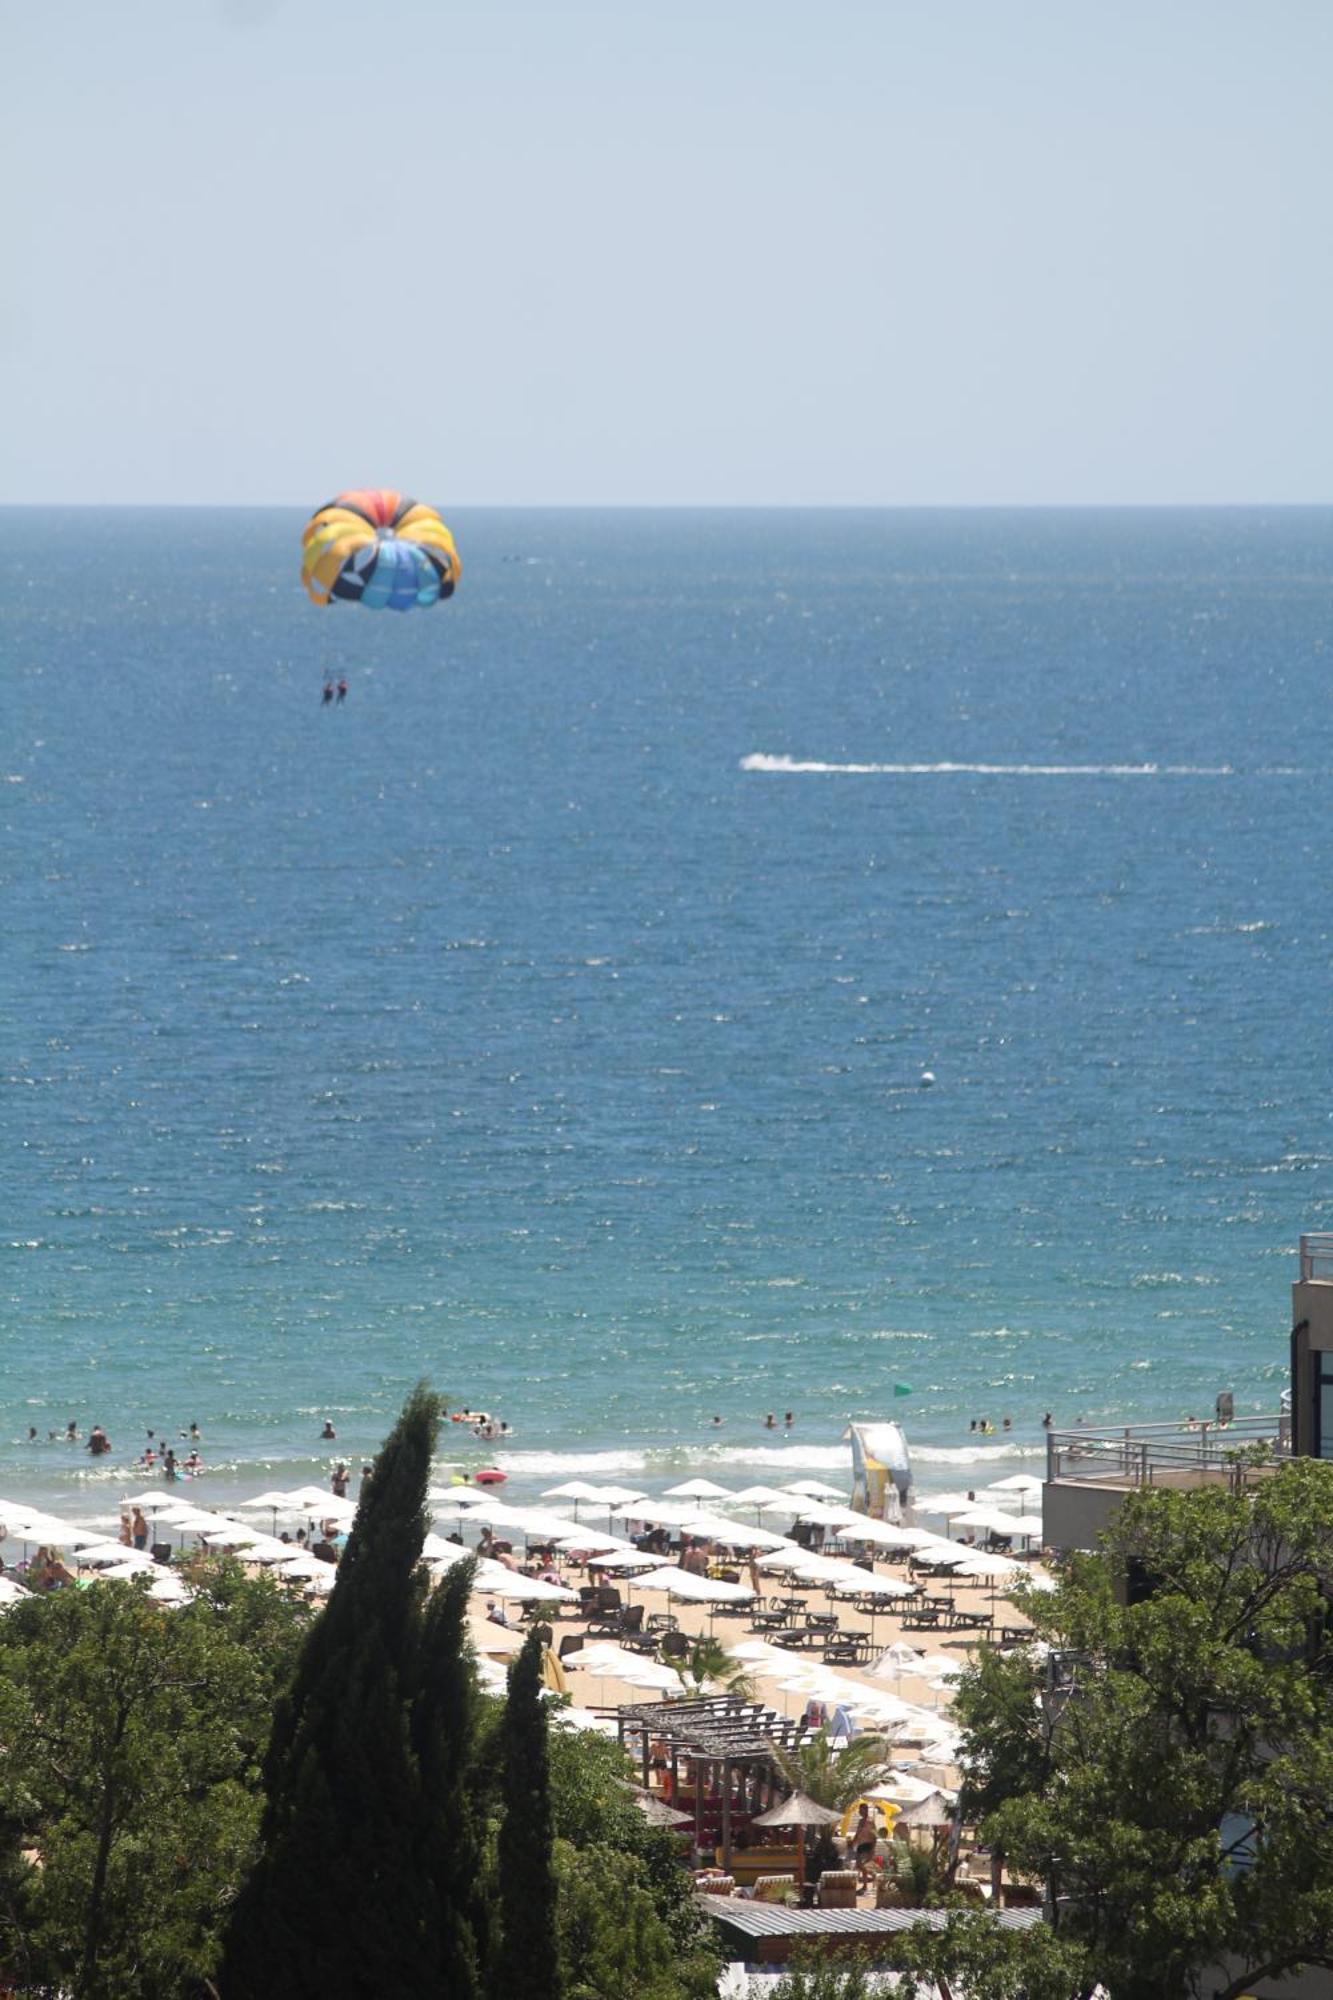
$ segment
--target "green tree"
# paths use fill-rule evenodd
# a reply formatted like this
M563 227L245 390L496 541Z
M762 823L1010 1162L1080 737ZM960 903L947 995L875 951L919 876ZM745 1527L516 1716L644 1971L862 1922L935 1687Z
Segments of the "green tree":
M1098 1986L1085 1948L1040 1922L1025 1930L1000 1929L989 1910L950 1910L941 1929L918 1923L886 1940L879 1962L922 1983L942 1981L954 1992L966 1993L969 2000L1085 2000Z
M60 1991L86 1999L178 1996L212 1974L220 1951L219 1922L253 1857L261 1805L258 1780L266 1715L293 1662L303 1621L301 1609L266 1580L247 1580L234 1563L213 1561L199 1570L200 1598L177 1610L156 1604L142 1585L102 1584L20 1604L0 1619L0 1962L18 1992Z
M651 1825L638 1808L630 1781L631 1763L619 1743L594 1733L553 1729L548 1740L553 1829L558 1857L566 1846L578 1850L580 1862L557 1869L562 1962L569 2000L582 2000L583 1989L605 1986L613 2000L656 1993L662 1986L663 1938L673 1971L664 1988L671 1993L714 1993L720 1957L710 1928L701 1922L689 1872L682 1866L681 1841L668 1829ZM621 1879L626 1870L634 1887L648 1896L659 1931L640 1916L630 1932L642 1954L634 1961L617 1948L614 1979L607 1968L595 1973L583 1942L594 1934L586 1910L576 1916L566 1906L568 1899L588 1892L603 1899L606 1921L614 1924L622 1896Z
M552 1860L553 1831L546 1717L541 1699L543 1642L534 1630L510 1667L501 1741L501 1820L497 1841L499 1892L499 1939L493 1955L491 1990L496 2000L561 2000L562 1982L557 1941L556 1886Z
M484 1950L486 1935L485 1906L480 1891L482 1842L473 1766L478 1698L466 1616L476 1566L470 1559L454 1565L428 1600L423 1614L412 1715L412 1735L422 1785L426 1874L433 1902L432 1923L438 1943L442 1989L453 2000L473 2000L479 1989L479 1941Z
M687 1655L672 1662L685 1696L692 1697L722 1692L734 1695L743 1700L753 1699L755 1681L744 1663L734 1659L712 1634L698 1636L692 1643Z
M440 1399L419 1385L375 1462L329 1598L305 1645L290 1694L277 1707L264 1773L267 1794L260 1859L242 1895L229 1934L223 1984L236 2000L274 1993L325 1999L331 1991L426 1993L439 1979L438 1903L428 1867L420 1773L410 1707L419 1685L424 1576L420 1566L431 1458L442 1412Z
M1120 2000L1186 2000L1203 1993L1233 2000L1255 1982L1309 1965L1333 1969L1333 1846L1328 1837L1328 1798L1333 1795L1333 1658L1326 1598L1333 1571L1333 1466L1298 1460L1243 1491L1143 1492L1126 1500L1100 1552L1069 1559L1056 1592L1027 1601L1038 1635L1055 1650L1048 1663L1029 1650L1000 1670L989 1663L966 1676L959 1695L968 1795L987 1810L982 1829L1018 1869L1047 1881L1055 1928Z

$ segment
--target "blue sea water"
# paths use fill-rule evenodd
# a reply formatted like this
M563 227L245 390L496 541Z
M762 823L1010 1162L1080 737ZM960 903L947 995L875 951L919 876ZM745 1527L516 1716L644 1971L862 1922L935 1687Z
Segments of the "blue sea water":
M981 1451L1037 1452L1041 1420L1176 1418L1231 1387L1242 1410L1277 1405L1297 1236L1330 1223L1330 809L1323 728L1333 627L1333 512L479 512L454 518L466 571L453 604L409 617L310 607L296 581L300 518L284 511L8 511L3 539L3 1045L0 1049L0 1490L49 1491L90 1476L86 1459L24 1433L103 1422L118 1483L145 1430L203 1426L210 1464L235 1476L321 1464L320 1419L331 1415L349 1457L370 1451L415 1378L508 1419L516 1490L583 1466L648 1479L677 1466L838 1466L846 1416L897 1414L936 1483L978 1454L969 1419L1014 1420ZM348 674L346 707L320 708L324 672ZM460 1459L496 1455L451 1431ZM792 1409L790 1442L760 1427Z

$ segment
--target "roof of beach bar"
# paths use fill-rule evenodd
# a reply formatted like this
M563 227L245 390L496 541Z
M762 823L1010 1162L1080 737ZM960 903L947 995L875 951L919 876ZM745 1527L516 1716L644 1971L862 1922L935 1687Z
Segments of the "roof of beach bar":
M775 1745L787 1748L799 1741L805 1730L804 1721L789 1718L736 1694L622 1707L618 1712L621 1734L643 1731L685 1757L728 1761L773 1760Z

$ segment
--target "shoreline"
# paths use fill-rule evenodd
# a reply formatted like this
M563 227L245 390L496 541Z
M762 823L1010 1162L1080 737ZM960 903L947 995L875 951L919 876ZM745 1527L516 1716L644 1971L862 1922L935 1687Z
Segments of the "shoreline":
M152 1489L188 1497L203 1507L224 1507L264 1485L328 1484L335 1465L347 1464L354 1494L362 1466L372 1461L382 1439L362 1447L339 1437L325 1448L317 1439L309 1452L226 1458L210 1465L204 1432L202 1472L169 1483L160 1471L125 1462L113 1449L107 1460L92 1461L83 1442L16 1444L0 1467L0 1498L66 1513L72 1520L114 1512L121 1497ZM708 1440L665 1447L627 1445L560 1452L486 1447L442 1454L434 1463L435 1482L447 1485L455 1469L470 1475L491 1465L507 1472L498 1494L526 1505L540 1500L545 1490L571 1477L632 1485L658 1498L662 1487L690 1476L708 1476L739 1487L756 1483L783 1485L791 1478L817 1476L851 1489L850 1442L724 1445ZM985 1484L1006 1467L1041 1471L1046 1444L1014 1435L957 1447L916 1444L907 1430L915 1496L926 1501L934 1493ZM187 1439L171 1439L182 1460L190 1448Z

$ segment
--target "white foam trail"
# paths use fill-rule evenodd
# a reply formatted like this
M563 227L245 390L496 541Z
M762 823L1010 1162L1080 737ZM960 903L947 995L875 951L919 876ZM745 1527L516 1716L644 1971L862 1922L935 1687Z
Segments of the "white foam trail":
M932 775L975 775L1005 777L1226 777L1236 775L1232 766L1207 767L1190 765L1128 764L997 764L973 762L901 763L878 762L865 763L800 760L787 755L752 753L739 760L740 770L770 774L873 775L927 776Z

